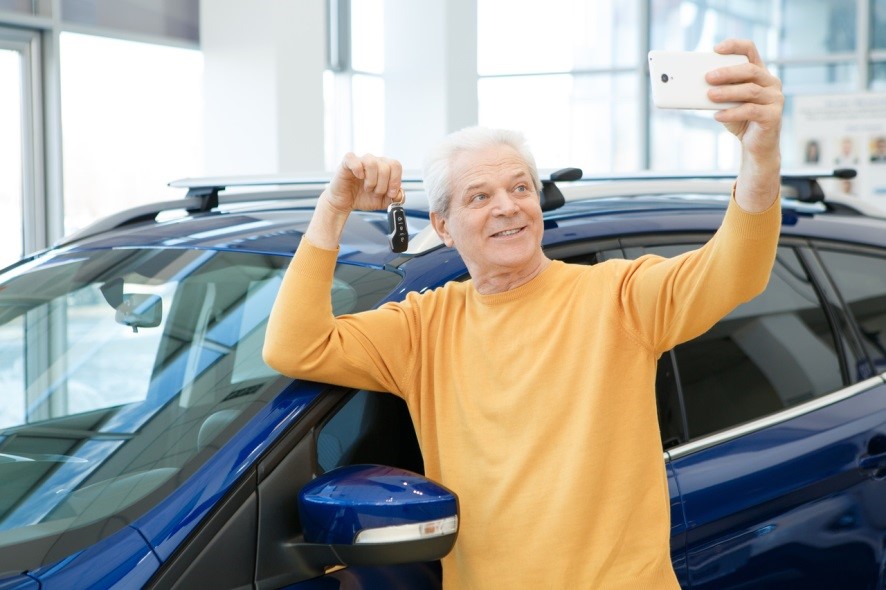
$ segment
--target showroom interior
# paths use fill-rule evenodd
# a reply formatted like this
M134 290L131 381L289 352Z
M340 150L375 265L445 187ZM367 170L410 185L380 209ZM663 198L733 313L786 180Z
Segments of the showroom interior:
M886 0L0 0L0 590L131 588L447 589L456 587L659 588L676 590L886 587ZM762 58L741 71L752 93L745 126L719 123L715 109L656 107L655 85L679 78L649 73L652 51L705 54L730 37L752 40ZM421 179L426 154L451 132L476 127L520 130L538 166L500 136L457 148ZM370 171L385 191L362 191L357 171ZM357 168L340 167L349 152L366 156Z
M475 124L519 128L527 134L541 168L581 167L586 175L641 170L728 170L736 166L735 145L704 112L658 112L650 103L645 58L648 49L709 50L717 40L728 36L753 38L770 66L783 80L786 99L783 154L786 167L800 163L802 135L795 130L797 100L809 96L875 99L886 83L886 0L666 0L517 2L501 0L301 0L297 2L217 0L3 0L0 4L0 142L3 263L43 247L98 218L130 206L181 195L166 183L184 177L272 174L317 174L330 169L346 151L381 153L400 159L408 171L420 168L425 148L447 132Z

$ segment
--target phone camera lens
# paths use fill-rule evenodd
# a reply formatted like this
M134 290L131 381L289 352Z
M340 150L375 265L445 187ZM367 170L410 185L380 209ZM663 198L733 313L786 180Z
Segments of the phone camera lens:
M667 74L662 74L661 76L661 80L663 83L667 83L669 80L669 78Z

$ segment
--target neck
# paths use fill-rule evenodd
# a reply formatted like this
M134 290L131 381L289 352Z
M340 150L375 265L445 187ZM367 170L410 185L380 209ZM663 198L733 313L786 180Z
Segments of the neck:
M529 264L519 269L505 269L477 275L471 274L475 289L482 295L490 295L505 292L517 288L530 281L543 271L552 261L543 255Z

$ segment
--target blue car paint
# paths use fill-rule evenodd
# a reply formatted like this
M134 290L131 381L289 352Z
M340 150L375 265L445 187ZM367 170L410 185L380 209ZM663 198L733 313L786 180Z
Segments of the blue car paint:
M420 476L402 470L384 466L353 465L341 468L318 477L303 487L298 496L303 533L306 542L330 544L352 544L360 531L373 528L438 520L455 515L458 511L456 496L449 490ZM357 506L367 506L361 510Z
M870 455L869 444L886 433L886 385L880 376L865 383L871 388L824 408L672 461L681 490L687 522L687 564L692 589L761 588L878 588L886 558L883 533L886 529L886 470L863 470L858 462Z

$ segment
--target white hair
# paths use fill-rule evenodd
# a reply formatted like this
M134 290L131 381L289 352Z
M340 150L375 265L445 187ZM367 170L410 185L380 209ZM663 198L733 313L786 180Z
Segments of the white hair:
M479 151L491 147L503 145L513 148L525 162L536 190L540 193L542 187L534 158L522 133L511 130L482 127L468 127L452 133L448 135L430 151L425 161L423 179L430 210L444 217L448 216L451 197L451 163L459 153Z

